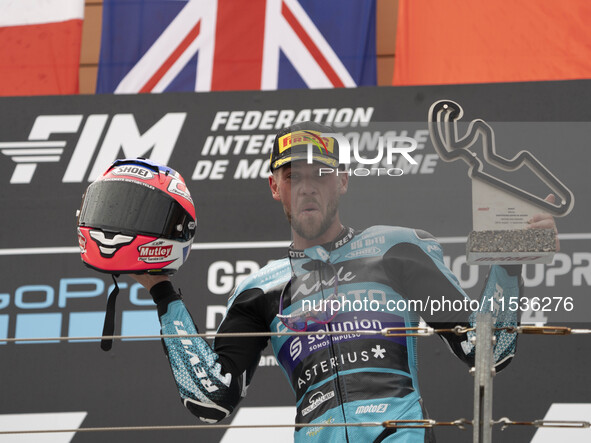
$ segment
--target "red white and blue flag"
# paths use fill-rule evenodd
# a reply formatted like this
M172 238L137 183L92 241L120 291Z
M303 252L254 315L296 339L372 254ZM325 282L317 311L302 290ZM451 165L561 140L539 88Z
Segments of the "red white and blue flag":
M96 93L120 93L233 90L270 90L290 88L318 88L351 87L376 84L375 0L104 0L102 42Z
M21 96L38 95L77 94L79 86L79 69L82 27L84 12L84 0L0 0L0 96Z

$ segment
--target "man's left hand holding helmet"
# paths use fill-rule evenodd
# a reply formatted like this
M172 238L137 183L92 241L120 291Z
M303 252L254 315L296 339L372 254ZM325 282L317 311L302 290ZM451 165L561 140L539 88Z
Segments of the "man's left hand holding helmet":
M168 275L174 274L188 258L195 233L196 221L194 205L184 180L178 172L166 166L144 158L116 160L98 179L89 186L83 196L81 208L77 215L77 230L82 261L90 268L114 275L113 279L120 274L128 274L149 290L158 283L169 282L160 286L173 291ZM103 335L113 335L115 298L118 287L109 297ZM102 347L107 351L110 347L110 341L103 340Z

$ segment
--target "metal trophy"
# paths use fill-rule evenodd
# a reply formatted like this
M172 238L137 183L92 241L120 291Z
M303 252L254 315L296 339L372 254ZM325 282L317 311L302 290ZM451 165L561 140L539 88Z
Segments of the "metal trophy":
M432 142L440 158L448 163L460 159L469 164L468 174L472 181L473 230L468 237L467 248L467 264L478 264L550 263L556 251L556 233L551 229L527 229L528 221L534 214L546 212L559 217L567 215L574 207L574 197L571 191L528 151L521 151L510 160L495 153L494 131L484 120L474 120L470 123L465 136L459 137L457 123L463 115L463 109L456 103L449 100L442 100L434 103L429 110L429 131ZM557 202L553 204L485 171L483 161L470 149L479 139L488 169L494 172L495 168L505 171L514 171L524 167L528 168L549 187L556 197Z

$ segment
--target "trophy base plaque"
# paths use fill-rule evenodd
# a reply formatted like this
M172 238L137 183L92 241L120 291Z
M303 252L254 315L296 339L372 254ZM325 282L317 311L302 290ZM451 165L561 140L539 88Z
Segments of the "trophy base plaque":
M472 179L473 223L474 229L469 235L467 245L467 263L487 265L492 264L502 264L551 263L556 250L556 233L551 229L528 229L528 220L541 210L529 202L523 201L512 195L501 191L478 179Z
M467 246L467 263L479 265L494 264L510 264L541 263L548 264L552 262L556 249L556 234L553 229L520 229L518 230L496 230L472 231L468 237Z

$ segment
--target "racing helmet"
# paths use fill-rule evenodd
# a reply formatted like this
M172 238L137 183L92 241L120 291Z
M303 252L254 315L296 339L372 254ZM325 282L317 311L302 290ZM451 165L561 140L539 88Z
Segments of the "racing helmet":
M154 161L142 158L117 160L95 181L89 185L82 198L81 207L77 214L77 229L81 258L85 265L101 272L114 274L131 273L174 274L187 259L195 233L196 221L194 205L184 180L178 172Z

